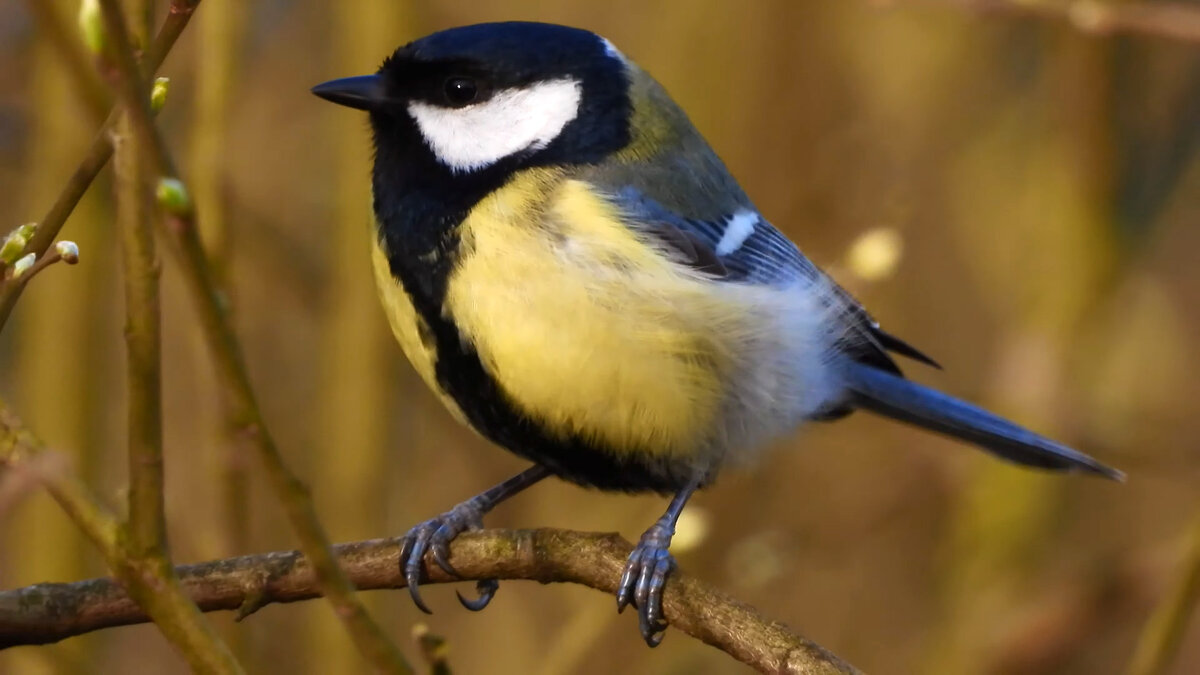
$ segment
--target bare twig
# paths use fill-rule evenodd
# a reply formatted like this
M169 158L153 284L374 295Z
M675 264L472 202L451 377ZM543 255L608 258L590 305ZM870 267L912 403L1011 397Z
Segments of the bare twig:
M182 269L188 288L197 304L207 339L217 361L219 375L226 390L227 415L242 438L250 439L264 465L273 487L300 541L301 548L312 561L323 591L360 651L381 672L412 673L399 650L367 612L355 595L353 586L339 567L330 549L331 544L318 518L308 489L285 463L265 425L242 358L239 344L232 330L219 285L203 249L192 208L189 204L175 210L164 220L165 232ZM118 57L116 64L121 73L120 84L122 96L129 105L131 120L160 179L178 175L169 152L146 105L146 85L133 62L123 22L112 19L117 0L100 0L105 9L106 25L120 52L127 52L128 58Z
M132 556L146 559L167 558L163 481L160 329L158 264L151 221L146 161L142 154L143 138L133 131L133 124L152 124L148 92L138 73L131 40L120 5L114 0L101 0L104 21L109 38L113 43L112 58L116 60L117 74L112 77L120 91L127 117L118 124L113 141L116 152L117 202L124 270L127 324L124 332L126 341L129 397L129 522L130 538L127 547Z
M62 191L41 221L38 229L27 250L37 253L40 258L50 247L68 218L96 177L113 154L110 133L119 116L115 109L109 115L100 131L96 135L85 157L67 182ZM201 0L173 0L167 17L156 38L147 51L142 62L142 71L148 73L157 71L191 18ZM17 284L0 289L0 330L4 326L23 290L23 285Z
M14 272L13 268L7 268L0 262L0 290L8 286L22 286L29 283L33 278L47 268L61 261L70 264L76 264L78 260L78 250L74 242L63 240L56 245L56 249L50 251L41 257L37 258L35 262L16 278L11 278ZM69 252L66 256L57 247L65 245Z
M575 583L613 594L631 545L616 534L591 534L552 529L512 531L490 530L462 534L451 545L451 565L467 580L492 578ZM763 672L816 674L857 672L854 668L810 640L794 634L783 624L763 618L755 610L687 575L676 572L667 584L664 599L665 614L674 628L715 647ZM0 646L47 643L107 627L146 622L146 618L111 579L96 579L68 584L42 584L0 593ZM318 598L320 591L308 561L298 552L278 552L179 567L179 575L192 598L205 611L236 610L252 596L257 606ZM397 561L402 538L347 543L335 547L339 560L358 588L365 590L403 588L405 584ZM456 581L432 564L426 570L429 583L446 583ZM611 602L607 602L595 611L611 611Z
M1134 3L1105 0L869 0L872 5L889 7L901 4L949 5L983 13L1064 21L1083 33L1100 36L1119 34L1139 35L1164 38L1200 44L1200 7L1179 2L1150 1Z
M115 587L128 589L141 607L138 612L156 623L166 638L174 644L196 672L211 673L241 673L240 666L208 625L175 576L162 559L146 561L131 557L122 545L128 538L127 530L119 520L93 496L85 485L71 472L65 470L43 474L46 488L72 520L101 551L109 567L121 581L107 580ZM0 463L19 466L44 453L44 447L0 401ZM125 602L134 602L122 592Z
M218 363L218 370L228 394L229 415L238 434L252 443L266 466L267 472L306 553L312 557L327 597L363 652L381 669L392 672L410 672L400 653L354 597L352 585L345 579L329 550L329 542L319 522L307 488L288 468L266 429L241 356L240 349L225 314L221 292L211 272L191 215L177 215L166 220L167 234L180 261L188 285L199 306L204 330ZM119 116L113 111L84 159L41 224L28 250L40 253L47 249L82 196L113 153L109 133ZM166 21L144 57L141 72L147 75L158 68L201 0L172 0ZM164 176L176 176L171 159L149 116L139 114L137 105L133 109L133 123L146 142L159 173ZM0 291L0 328L5 323L20 293L21 285L9 285ZM141 99L139 87L146 87L142 78L125 77L123 94Z
M330 549L330 542L318 517L308 488L288 467L267 428L249 379L239 344L230 324L222 293L208 263L193 219L188 216L176 216L166 220L166 235L179 262L189 291L197 305L204 334L216 361L217 373L225 390L226 415L235 433L255 450L263 464L274 491L299 539L301 548L313 560L319 584L360 651L378 668L385 672L411 673L398 649L368 614L354 593L354 587L340 568Z

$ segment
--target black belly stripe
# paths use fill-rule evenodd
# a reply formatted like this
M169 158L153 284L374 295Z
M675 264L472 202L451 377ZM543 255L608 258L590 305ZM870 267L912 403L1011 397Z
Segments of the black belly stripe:
M436 161L407 117L383 111L371 112L376 150L373 178L374 210L392 276L399 281L426 327L419 327L422 341L431 341L435 349L435 372L440 388L458 404L470 424L486 438L519 456L543 465L565 480L606 490L675 492L686 486L695 474L687 458L665 458L649 452L611 453L583 436L553 437L517 408L483 366L474 348L463 340L451 317L443 317L443 303L448 279L458 252L457 228L478 201L507 182L519 167L538 165L517 155L470 174L454 174ZM592 129L578 137L567 131L549 148L537 154L537 161L562 166L567 158L586 165L625 145L628 131L626 119L608 137ZM622 97L626 96L624 83L611 90ZM624 98L611 105L629 105ZM586 147L571 145L586 140Z

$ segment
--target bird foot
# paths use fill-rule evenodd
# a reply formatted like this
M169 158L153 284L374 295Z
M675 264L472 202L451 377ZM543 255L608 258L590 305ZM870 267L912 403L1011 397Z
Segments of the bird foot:
M434 561L444 572L456 578L461 576L449 563L449 544L462 532L482 529L483 508L473 499L457 505L449 511L415 526L406 534L400 555L399 564L414 604L425 613L432 613L420 596L419 585L422 578L423 564L426 552L431 553ZM488 605L498 589L498 581L494 579L479 580L476 584L479 597L470 601L459 592L458 597L461 604L469 610L480 611Z
M655 647L662 641L667 624L663 615L662 598L665 582L676 567L675 560L668 550L674 529L660 521L644 533L627 560L618 588L617 597L618 612L622 612L631 603L638 611L640 632L648 646Z

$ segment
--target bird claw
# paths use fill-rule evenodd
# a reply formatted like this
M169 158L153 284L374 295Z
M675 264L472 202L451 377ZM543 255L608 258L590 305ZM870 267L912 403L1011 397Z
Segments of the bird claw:
M495 595L499 587L498 580L494 579L477 580L476 588L479 597L473 600L469 600L456 590L456 594L461 605L471 611L480 611L486 607Z
M421 577L422 567L421 563L429 538L431 521L427 521L411 529L406 535L399 559L399 565L405 579L410 595L415 606L426 614L433 614L421 597L418 588Z
M406 534L400 557L399 564L414 604L425 613L432 613L420 596L419 585L423 577L424 559L427 552L431 553L434 563L449 576L460 577L449 561L449 544L462 532L482 529L482 510L473 500L459 504L446 513L415 526ZM483 609L490 602L498 587L498 580L481 580L476 584L481 597L469 601L459 594L460 601L466 608L476 611Z
M648 646L654 647L661 643L667 625L662 608L662 597L666 581L677 565L668 549L672 533L660 523L651 527L641 538L628 558L618 587L617 598L618 613L631 604L638 610L640 632Z

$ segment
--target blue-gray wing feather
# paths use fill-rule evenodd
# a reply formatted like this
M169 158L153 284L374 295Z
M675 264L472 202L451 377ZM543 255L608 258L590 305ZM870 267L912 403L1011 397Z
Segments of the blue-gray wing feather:
M764 284L788 284L802 279L815 280L822 274L785 235L760 216L752 207L746 207L714 219L704 219L684 217L664 207L632 187L625 187L615 195L615 202L631 224L640 228L649 235L661 237L668 227L682 233L699 246L703 246L719 260L726 272L719 277L725 281ZM736 222L738 228L751 228L747 234L737 237L737 245L730 250L723 250L722 243ZM665 239L670 241L679 239L672 234Z
M711 274L717 281L770 285L787 285L801 281L814 281L825 277L824 273L801 253L796 245L748 205L712 220L685 217L663 206L630 185L617 191L612 200L631 226L654 238L677 254L681 262ZM890 351L936 367L937 363L917 349L883 330L856 299L829 279L830 301L840 304L840 314L848 324L847 338L838 344L857 361L899 374L899 369L886 352Z

